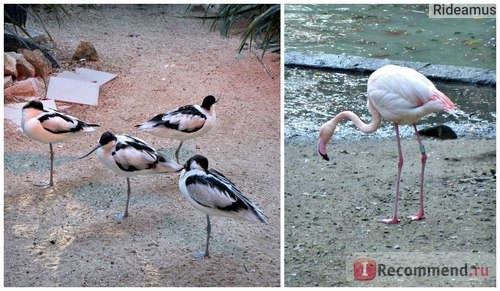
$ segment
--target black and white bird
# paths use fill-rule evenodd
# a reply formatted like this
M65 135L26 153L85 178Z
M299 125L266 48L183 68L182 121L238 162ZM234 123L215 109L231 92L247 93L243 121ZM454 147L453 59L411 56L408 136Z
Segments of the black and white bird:
M222 216L243 220L256 221L260 221L267 224L267 219L263 212L247 198L241 192L232 182L219 172L213 169L208 169L208 161L206 157L199 155L194 155L185 164L179 179L179 189L191 205L196 209L206 214L207 224L206 248L204 253L199 253L197 257L209 257L209 240L211 228L209 215Z
M21 126L23 131L29 138L42 143L48 143L50 148L50 179L49 183L38 183L34 185L47 188L54 185L53 179L54 167L54 153L52 144L62 142L68 139L87 133L95 131L93 127L97 127L100 125L87 123L69 115L50 109L44 107L41 101L35 100L29 102L22 107L22 115Z
M150 119L150 120L135 126L140 130L159 137L179 140L180 144L175 152L177 163L179 163L179 151L184 141L198 137L203 135L210 131L214 126L216 122L216 115L214 105L218 100L214 96L210 95L205 97L201 105L188 105L176 108L165 113L159 114Z
M97 145L88 153L80 158L81 159L86 157L96 150L97 150L98 159L109 169L121 176L126 177L127 183L127 197L125 211L118 214L115 218L119 221L128 216L128 208L130 196L130 177L139 175L159 173L178 173L182 170L182 166L173 161L166 158L150 145L141 139L127 135L116 135L106 130L102 135Z

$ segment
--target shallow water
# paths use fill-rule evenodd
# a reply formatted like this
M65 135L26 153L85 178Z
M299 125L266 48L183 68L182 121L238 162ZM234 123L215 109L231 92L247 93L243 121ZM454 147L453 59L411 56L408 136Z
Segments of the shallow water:
M371 117L366 106L366 83L369 76L364 74L350 74L326 71L286 67L285 72L285 139L296 138L317 139L319 127L340 111L349 110L359 115L364 122L369 122ZM432 114L422 119L417 125L419 129L444 123L452 128L457 134L459 138L496 138L496 107L495 88L487 86L477 86L465 84L454 83L434 82L437 88L446 94L455 104L458 109L454 113L440 112ZM359 131L351 121L343 121L337 127L335 138L352 139L381 138L394 136L394 129L392 123L383 119L380 129L374 134L365 134ZM402 137L412 136L414 132L412 126L402 126L400 132Z
M466 18L456 19L444 18L430 19L427 14L428 5L406 5L402 4L392 5L385 4L373 5L355 5L351 4L331 5L319 4L321 5L285 5L285 46L287 50L306 52L317 52L413 61L429 62L435 64L443 64L474 67L489 69L495 69L496 51L496 23L494 18L486 18L480 19Z
M317 53L341 54L397 60L417 61L451 65L495 69L496 57L495 53L496 31L495 19L430 19L427 15L428 5L348 5L326 5L285 5L285 43L286 51L293 51ZM359 115L367 123L371 118L366 107L366 83L369 75L361 74L352 74L285 67L285 138L297 137L317 138L319 126L341 111L350 110ZM424 118L418 125L419 129L443 123L451 127L461 138L496 138L496 92L494 87L453 83L435 82L436 87L447 94L459 109L454 113L439 112ZM380 129L374 134L364 134L355 128L352 122L344 121L337 127L336 138L380 138L394 135L393 124L384 120ZM405 126L401 128L401 136L413 135L412 126Z

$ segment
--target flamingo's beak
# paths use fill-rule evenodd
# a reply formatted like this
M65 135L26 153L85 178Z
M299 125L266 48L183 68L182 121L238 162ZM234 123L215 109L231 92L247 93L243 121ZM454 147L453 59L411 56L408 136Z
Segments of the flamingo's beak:
M326 147L326 143L321 140L321 137L318 143L318 153L322 156L324 160L329 161L329 156L328 158Z

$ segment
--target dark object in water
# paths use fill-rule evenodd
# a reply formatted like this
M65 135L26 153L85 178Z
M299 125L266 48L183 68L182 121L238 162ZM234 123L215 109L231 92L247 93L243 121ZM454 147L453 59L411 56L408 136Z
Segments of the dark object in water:
M456 133L449 127L445 125L439 125L437 126L420 130L417 132L421 135L430 136L435 137L439 139L456 139L457 137Z

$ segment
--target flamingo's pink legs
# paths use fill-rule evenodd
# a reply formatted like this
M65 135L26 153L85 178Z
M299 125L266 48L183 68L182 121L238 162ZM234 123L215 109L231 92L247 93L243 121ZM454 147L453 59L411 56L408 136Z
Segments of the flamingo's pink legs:
M413 125L415 130L416 137L419 144L419 148L421 153L421 160L422 168L421 166L420 185L420 207L418 212L414 215L407 217L413 220L419 220L423 218L424 216L424 173L427 156L425 150L425 148L422 143L416 127L416 126L415 122Z
M399 127L397 123L394 124L395 127L398 149L398 158L399 156L398 165L398 172L396 180L395 205L394 203L394 214L392 218L382 219L381 222L388 224L394 224L399 223L400 220L398 219L397 214L399 195L400 188L401 172L403 164L403 158L401 148L399 133ZM424 178L425 166L427 158L425 148L422 143L415 124L414 122L413 126L415 130L416 137L419 144L419 149L421 153L421 160L422 168L421 166L420 185L420 207L418 212L414 215L407 217L413 220L421 220L424 216Z
M403 166L403 159L400 141L399 132L399 125L396 123L394 123L396 133L396 137L398 149L398 154L399 158L398 163L398 172L396 180L395 205L394 203L394 214L392 218L382 219L381 222L388 224L394 224L399 223L400 220L399 220L397 216L398 202L400 186L401 175L401 171Z

